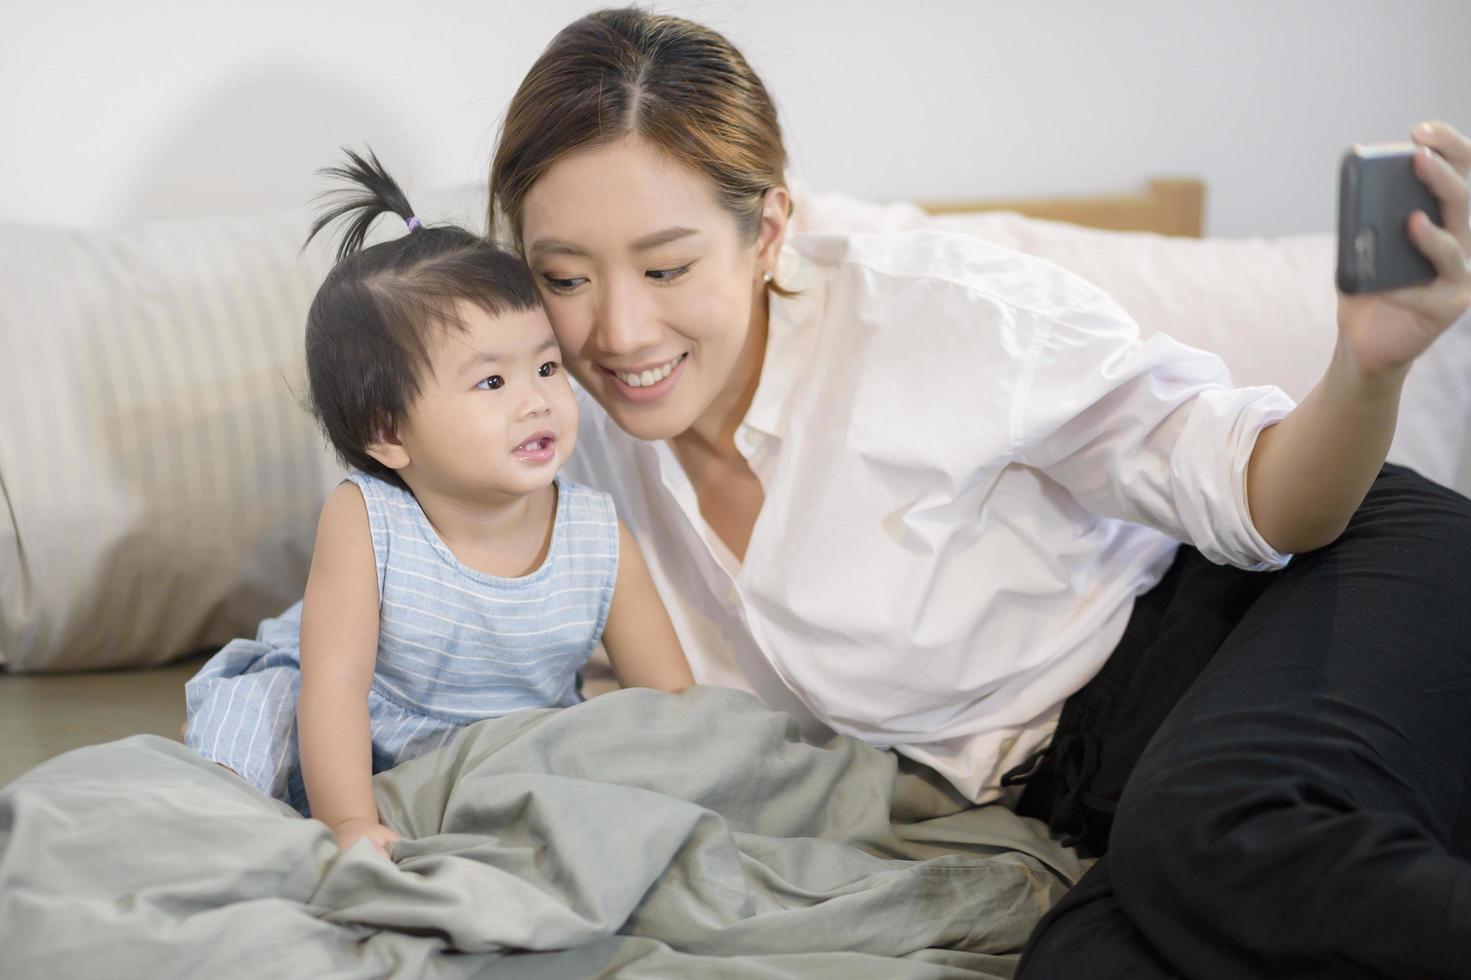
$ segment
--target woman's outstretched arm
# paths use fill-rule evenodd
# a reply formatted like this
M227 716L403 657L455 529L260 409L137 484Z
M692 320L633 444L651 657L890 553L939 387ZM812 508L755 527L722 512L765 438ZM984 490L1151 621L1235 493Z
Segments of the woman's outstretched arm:
M1403 383L1413 361L1471 305L1471 229L1468 225L1467 171L1471 168L1471 141L1444 122L1418 125L1412 135L1422 148L1415 161L1415 172L1439 200L1445 225L1439 228L1421 211L1410 217L1408 236L1435 267L1438 277L1429 284L1378 294L1339 297L1339 342L1324 378L1291 414L1259 434L1247 471L1247 494L1252 519L1262 537L1281 552L1306 552L1337 539L1383 465L1394 434Z

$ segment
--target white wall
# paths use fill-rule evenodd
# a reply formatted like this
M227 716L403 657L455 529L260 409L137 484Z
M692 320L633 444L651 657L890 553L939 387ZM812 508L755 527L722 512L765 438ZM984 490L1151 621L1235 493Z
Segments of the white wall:
M703 21L730 35L764 76L782 111L796 170L814 185L877 199L966 197L1106 191L1133 187L1150 174L1194 174L1209 182L1209 231L1233 236L1331 229L1337 157L1354 140L1398 138L1421 116L1445 117L1471 131L1471 4L1463 0L1248 0L1244 2L883 0L863 3L707 0L652 5ZM336 160L338 145L370 143L410 188L481 181L502 108L528 66L559 26L598 5L582 0L398 2L158 0L72 3L5 3L0 20L0 218L107 227L144 217L300 205L324 184L311 171Z

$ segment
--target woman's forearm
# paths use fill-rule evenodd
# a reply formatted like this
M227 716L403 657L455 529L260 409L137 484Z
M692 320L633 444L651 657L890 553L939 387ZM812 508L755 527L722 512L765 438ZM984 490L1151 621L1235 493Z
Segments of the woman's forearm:
M1340 347L1323 379L1292 413L1260 434L1248 467L1247 491L1251 517L1259 533L1277 550L1290 553L1310 551L1329 544L1340 535L1383 465L1395 430L1401 391L1408 367L1378 377L1366 377Z
M372 785L372 754L367 696L333 687L318 690L304 675L298 707L298 738L302 772L312 816L332 828L347 819L364 818L377 822L378 816Z

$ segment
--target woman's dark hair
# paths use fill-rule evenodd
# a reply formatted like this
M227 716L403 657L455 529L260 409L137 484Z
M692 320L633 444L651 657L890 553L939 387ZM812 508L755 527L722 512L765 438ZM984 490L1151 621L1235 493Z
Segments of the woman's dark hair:
M306 356L310 409L339 457L347 465L403 486L397 474L368 455L367 448L397 428L420 389L421 380L430 363L427 339L432 329L460 329L455 303L464 300L494 315L541 307L541 299L528 269L520 259L457 225L422 225L402 191L369 149L367 159L347 149L348 164L320 172L356 185L325 194L333 200L312 225L307 243L337 219L350 218L337 247L337 262L318 290L309 311L306 329ZM406 222L410 231L399 238L364 248L363 242L373 221L384 213L394 213Z
M508 106L491 167L488 229L508 246L520 251L524 200L531 187L562 156L581 147L595 147L636 134L711 180L724 209L734 217L744 240L756 238L766 190L785 183L786 158L776 109L762 82L737 49L719 33L685 19L627 8L602 10L583 17L560 31L528 72Z

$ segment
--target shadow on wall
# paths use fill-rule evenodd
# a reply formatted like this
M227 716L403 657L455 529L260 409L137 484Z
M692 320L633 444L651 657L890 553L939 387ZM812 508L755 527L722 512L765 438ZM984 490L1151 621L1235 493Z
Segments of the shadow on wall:
M162 130L149 155L139 159L131 174L119 175L102 224L116 226L152 218L304 207L329 184L315 172L340 160L340 147L370 144L400 180L413 180L402 168L412 159L413 143L407 130L366 97L306 69L284 66L260 68L224 81L213 90L203 92L193 109Z

